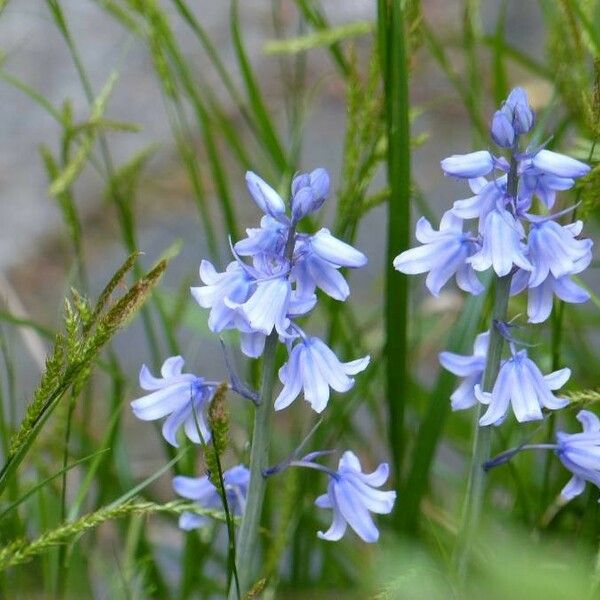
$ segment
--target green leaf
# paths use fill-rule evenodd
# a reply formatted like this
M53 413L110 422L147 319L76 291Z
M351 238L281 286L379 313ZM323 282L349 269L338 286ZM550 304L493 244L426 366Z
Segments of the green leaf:
M338 26L320 30L316 32L306 35L284 40L275 40L267 41L263 47L263 51L268 55L289 54L293 54L317 48L330 46L346 39L371 34L374 30L374 23L370 21L358 21Z
M71 159L49 187L49 196L56 196L66 191L72 184L80 173L87 161L94 144L97 128L93 128L84 138L81 144ZM102 116L105 110L109 98L118 78L115 71L109 77L101 92L91 105L90 122L98 121Z

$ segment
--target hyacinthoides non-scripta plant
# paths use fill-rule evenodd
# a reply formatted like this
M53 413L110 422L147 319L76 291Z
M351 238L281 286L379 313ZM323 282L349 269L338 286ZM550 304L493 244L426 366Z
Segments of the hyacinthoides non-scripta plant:
M454 411L477 406L477 425L474 437L470 472L456 552L456 564L459 577L465 576L474 531L479 521L485 485L484 468L509 460L517 451L511 451L490 462L491 426L498 426L508 417L510 406L517 422L543 420L546 411L554 411L567 406L568 400L553 393L564 385L571 375L568 367L545 375L528 355L527 348L513 335L512 322L507 321L509 296L526 292L529 323L543 323L551 314L554 297L569 303L581 303L589 299L589 294L572 279L591 263L591 240L580 239L583 223L572 219L564 226L558 220L574 213L575 207L553 213L557 192L573 188L576 179L590 171L586 164L538 145L527 145L524 137L534 126L534 113L523 88L515 88L493 117L489 133L500 152L483 150L463 155L454 155L440 162L445 175L468 181L474 196L456 202L442 217L438 231L423 217L416 224L416 237L422 246L403 252L393 261L396 269L407 274L428 273L426 285L434 297L453 276L459 288L476 296L486 290L476 273L493 271L493 306L489 330L478 335L471 357L442 351L440 358L441 366L464 379L450 398ZM599 484L597 452L600 441L600 422L591 412L581 411L578 415L585 432L571 435L558 433L557 444L526 445L516 449L547 448L555 450L561 461L574 475L561 494L567 500L582 492L586 480ZM465 221L474 224L465 228Z
M351 291L340 269L363 267L368 260L361 252L336 238L325 227L313 234L299 232L298 225L303 218L320 209L329 194L329 176L323 168L300 174L292 180L290 203L286 203L276 191L254 173L247 173L246 180L249 194L264 214L258 228L247 229L247 237L230 246L233 259L222 273L205 259L199 267L202 286L190 288L192 295L201 308L210 309L208 324L214 334L233 329L239 331L241 352L251 358L263 358L260 390L254 393L231 369L227 386L255 405L255 412L249 466L239 465L223 471L219 460L206 460L211 472L200 478L178 476L173 479L174 492L207 508L224 508L229 525L230 547L234 549L230 597L235 598L249 591L256 578L254 567L259 551L259 525L267 478L293 466L319 471L328 477L327 492L314 500L318 507L333 510L333 519L328 531L317 533L320 539L335 541L341 539L349 526L366 542L375 542L380 535L369 513L387 514L394 508L395 492L378 490L388 479L388 465L382 462L373 473L363 473L358 457L350 450L343 453L335 470L318 461L332 452L320 450L301 455L307 440L289 457L272 467L268 461L271 412L287 408L301 393L316 413L323 413L329 401L331 391L348 392L354 384L353 376L364 370L369 362L369 356L343 363L320 338L306 333L298 321L316 306L318 289L335 300L345 301ZM151 421L165 418L161 432L168 443L177 448L180 430L193 443L207 446L211 440L218 455L213 405L222 400L223 385L183 371L184 360L180 355L165 359L158 379L143 365L140 374L140 386L150 393L131 402L135 415L142 420ZM273 403L277 347L280 342L287 348L287 360L279 370L279 378L283 386ZM179 525L185 530L201 527L208 521L206 517L187 512L181 515ZM241 523L235 546L232 520L241 515Z

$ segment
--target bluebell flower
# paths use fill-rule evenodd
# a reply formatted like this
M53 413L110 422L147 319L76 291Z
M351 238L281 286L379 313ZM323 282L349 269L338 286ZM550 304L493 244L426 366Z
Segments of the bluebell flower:
M265 215L261 220L260 224L260 228L250 228L246 230L247 237L237 242L234 246L236 253L241 256L253 256L261 254L283 255L289 229L287 225L281 223L269 215Z
M521 135L529 132L534 124L534 114L529 104L526 91L522 87L517 87L512 90L500 110L507 118L511 125L515 135Z
M507 211L501 208L496 208L487 215L484 222L482 232L483 243L481 248L478 252L466 259L476 271L485 271L492 267L498 276L504 276L511 272L513 264L525 270L531 270L532 266L525 254L525 246L520 241L526 236L522 224Z
M533 323L542 323L550 316L553 305L554 294L561 300L568 303L584 303L590 299L590 294L583 288L574 282L569 275L556 279L551 274L539 285L535 287L528 287L530 273L520 270L515 273L511 282L511 295L517 295L527 288L528 302L527 306L528 322ZM577 268L576 273L586 268L585 262L581 262Z
M237 303L225 298L225 303L227 307L236 311L243 316L251 331L256 331L268 336L275 329L281 335L285 335L290 323L288 316L288 310L292 295L290 282L286 272L276 276L266 277L262 280L257 280L254 290L246 301L242 303Z
M557 192L571 189L576 181L572 178L566 178L546 173L534 167L529 163L530 166L523 168L519 181L519 199L525 203L526 209L530 206L532 197L536 196L549 210L554 206Z
M343 301L347 299L350 292L349 287L344 277L338 270L343 267L350 268L358 268L363 266L368 262L365 255L350 245L334 237L327 228L323 228L313 235L299 234L297 238L291 274L291 281L297 284L298 295L302 297L313 295L317 286L332 298Z
M348 524L362 540L368 543L375 543L379 537L379 532L373 521L370 513L383 514L388 514L392 511L396 497L396 491L383 491L376 489L380 487L387 481L389 473L388 463L381 463L373 473L367 474L363 473L359 460L353 452L347 450L340 459L337 472L331 474L328 486L327 493L318 497L315 502L316 506L333 510L333 520L329 529L325 532L318 532L318 537L330 541L336 541L342 538L346 531Z
M475 295L481 293L484 288L468 262L468 258L476 252L479 246L478 242L469 232L463 233L463 221L455 216L452 211L447 211L441 219L439 231L435 231L425 217L420 218L416 226L416 238L424 245L403 252L394 259L394 266L398 271L408 274L417 274L429 271L425 284L434 296L438 296L442 287L446 284L451 277L455 276L457 285L463 290Z
M211 434L206 422L205 414L217 386L216 382L207 382L201 377L188 373L182 373L184 360L180 355L166 359L161 368L162 379L153 377L146 365L142 366L139 377L140 387L150 393L130 403L136 417L145 421L153 421L167 417L162 428L163 437L174 447L178 447L176 436L179 429L183 427L186 436L196 444L210 440Z
M292 182L292 215L296 221L313 212L319 210L329 195L330 183L330 179L326 170L322 168L318 168L309 173L300 173L295 176Z
M462 155L453 155L441 161L441 167L445 175L460 178L469 179L484 176L490 173L498 163L495 157L488 151L478 151Z
M509 200L507 193L507 176L504 175L488 182L484 177L470 179L469 184L475 195L469 198L455 201L452 210L453 214L462 219L479 219L479 228L482 229L486 218L489 213L499 205L502 209L508 204Z
M208 323L209 329L215 333L234 327L239 320L238 312L229 306L226 301L238 304L244 303L248 298L255 281L251 274L237 261L231 262L223 273L218 273L212 264L207 260L202 260L199 271L200 279L205 285L201 287L192 287L190 290L193 297L202 308L210 309Z
M237 323L237 327L240 332L240 347L244 355L253 358L257 358L261 356L263 352L267 335L262 331L253 330L251 325L243 318ZM314 308L317 300L316 295L307 296L300 296L296 290L292 290L287 309L287 313L288 325L291 324L291 319L304 315ZM282 335L280 332L280 339L287 340L298 336L288 328Z
M579 221L563 227L550 218L537 219L530 217L533 221L530 228L528 239L528 256L532 266L531 274L528 286L537 288L550 274L556 279L577 272L580 264L591 262L591 249L593 242L588 239L581 240L574 237L581 233L583 223Z
M569 501L583 492L587 480L600 488L600 419L592 412L585 410L580 410L576 417L583 426L583 432L572 434L557 431L557 445L556 452L563 465L574 475L560 492L564 501Z
M568 399L555 396L552 391L557 390L564 385L569 378L571 371L567 368L561 369L547 375L543 375L538 367L528 356L526 350L522 350L515 353L506 361L502 365L491 393L483 392L480 385L475 386L475 395L481 403L489 405L488 409L478 422L483 426L494 424L498 424L503 421L511 404L517 421L524 422L543 419L542 408L554 410L562 408L569 403Z
M317 413L321 413L328 404L330 393L330 388L338 392L347 392L354 386L354 379L348 375L354 375L364 370L369 363L369 356L353 361L342 363L328 346L317 337L304 337L292 347L288 360L279 371L279 377L284 387L275 401L275 410L282 410L291 404L303 389L305 399Z
M207 476L196 478L184 476L175 476L172 483L174 491L182 497L196 502L200 508L216 510L223 510L222 499L216 487L212 484ZM233 516L241 516L244 511L250 476L249 470L244 465L238 465L223 472L223 479L229 510ZM179 527L187 531L207 525L210 521L207 517L190 512L183 512L179 519Z
M283 223L287 223L288 219L286 215L286 205L284 201L278 193L255 173L249 171L246 174L246 181L248 190L251 196L259 208L266 214Z
M464 378L457 389L453 392L450 398L451 402L451 406L453 410L460 410L469 408L477 404L477 399L474 392L475 386L482 384L482 377L485 369L487 354L489 343L489 332L485 332L478 335L475 340L472 355L468 356L458 354L446 351L440 353L439 358L440 364L447 370L457 376Z
M541 148L531 159L531 165L535 168L544 173L560 178L575 179L586 175L590 170L590 166L582 162L562 154Z

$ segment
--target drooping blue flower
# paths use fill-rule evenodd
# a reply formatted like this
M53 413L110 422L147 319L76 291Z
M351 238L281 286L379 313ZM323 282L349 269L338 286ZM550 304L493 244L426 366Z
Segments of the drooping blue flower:
M329 195L330 183L330 179L326 170L322 168L318 168L309 173L300 173L293 178L292 185L292 214L295 221L296 221L315 211L319 210Z
M255 281L249 272L237 261L231 262L223 273L218 273L212 264L207 260L202 260L199 271L200 279L205 285L201 287L191 287L190 290L193 297L202 308L210 309L208 324L211 331L217 333L236 326L239 319L238 312L229 306L225 301L241 304L247 300Z
M441 167L445 175L459 178L468 179L484 176L490 173L498 164L498 160L488 151L478 151L462 155L453 155L441 161Z
M244 355L253 358L257 358L262 355L267 335L262 331L253 330L250 324L243 318L237 323L237 327L240 332L240 347ZM298 294L297 290L292 290L287 309L287 315L288 323L291 324L291 320L304 315L314 308L317 300L316 295L307 296L302 296ZM286 329L285 335L280 333L280 337L284 340L291 339L297 335L290 329Z
M305 399L317 413L321 413L328 404L330 393L330 388L338 392L348 392L354 384L354 379L348 375L354 375L364 370L369 365L370 356L344 363L340 362L334 352L322 341L316 337L304 337L295 344L290 352L288 360L279 371L279 377L284 387L275 401L275 410L282 410L291 404L303 390Z
M450 398L451 402L451 406L453 410L460 410L469 408L477 404L477 399L474 392L475 386L481 384L486 362L487 354L489 343L489 332L485 332L478 335L475 340L472 355L466 356L446 351L439 353L439 360L442 366L453 374L464 378L457 389L453 392Z
M498 424L503 421L511 405L517 421L524 422L543 419L542 408L553 410L562 408L569 403L568 399L555 396L552 391L557 390L564 385L569 378L571 371L567 368L561 369L547 375L543 375L538 367L528 356L526 350L522 350L515 353L506 361L502 365L491 393L483 392L479 384L474 389L477 399L483 404L489 405L488 409L478 422L483 426Z
M362 540L368 543L375 543L379 537L379 532L373 521L370 513L383 514L388 514L392 511L396 497L396 492L377 490L388 480L389 468L387 463L381 463L373 473L367 474L363 473L360 461L352 451L346 451L340 459L337 472L331 474L328 486L327 493L318 497L315 502L316 506L333 510L333 520L329 529L325 532L318 532L318 537L330 541L336 541L342 538L346 531L348 524Z
M519 179L519 197L522 203L531 203L531 199L535 194L548 209L554 206L557 191L564 191L572 188L576 179L583 176L589 172L590 167L584 163L571 158L565 155L544 149L540 149L531 154L527 153L520 158L518 167Z
M208 442L211 436L205 414L217 386L216 382L207 382L201 377L188 373L181 373L185 361L180 355L166 359L161 368L162 379L153 377L146 365L142 366L139 377L140 387L150 393L130 403L136 417L145 421L153 421L167 417L162 428L163 437L174 447L178 447L176 436L179 429L183 427L186 436L194 443Z
M201 508L217 510L223 509L222 499L217 489L210 481L208 476L196 478L184 476L175 476L172 482L173 488L176 493L184 498L195 501ZM223 481L225 489L228 507L233 516L241 516L244 511L250 476L249 470L244 465L238 465L223 472ZM205 516L189 512L183 512L179 519L179 527L187 531L207 525L211 521Z
M269 215L265 215L261 220L260 224L260 228L250 228L246 230L247 237L237 242L234 246L236 253L240 256L248 256L253 257L260 254L277 255L283 256L283 254L289 230L289 226L281 223Z
M471 256L467 260L476 271L485 271L492 267L498 276L504 276L511 272L514 265L526 270L531 270L532 266L525 254L525 246L521 241L525 236L525 232L520 221L514 218L511 213L506 210L497 207L486 216L482 231L483 242L480 250Z
M587 239L581 240L575 237L581 233L583 226L582 220L566 226L561 226L550 218L532 220L528 238L528 256L533 268L528 283L529 287L538 287L550 274L556 279L581 271L580 265L591 262L591 248L593 244L592 240Z
M248 171L246 174L246 181L248 190L251 196L259 208L266 214L283 223L287 223L288 219L286 215L286 204L279 194L269 185L255 173Z
M479 229L482 230L487 216L493 209L499 206L503 208L508 204L509 200L507 193L507 175L503 176L488 182L484 177L469 179L469 186L475 195L469 198L455 201L451 212L461 219L479 219Z
M592 412L585 410L580 410L576 417L583 426L583 432L571 434L563 432L557 432L557 444L556 453L563 465L574 475L561 491L561 496L565 501L569 501L583 492L587 480L600 488L600 419Z
M313 295L317 286L332 298L343 301L347 299L350 292L348 284L339 269L343 267L350 268L358 268L363 266L368 262L365 255L350 245L334 237L327 228L323 228L313 235L298 234L294 254L291 281L297 284L298 296L303 297Z
M441 219L439 231L435 231L425 217L420 218L416 226L416 237L423 245L403 252L394 259L394 266L398 271L408 274L417 274L429 271L426 281L427 287L434 296L438 296L442 287L446 284L451 277L455 275L457 285L463 290L475 295L481 293L484 288L469 263L469 257L475 254L479 246L478 241L468 232L463 232L463 223L461 219L454 215L452 211L447 211Z
M235 302L229 299L225 299L225 305L243 316L251 331L258 332L268 336L275 329L281 335L285 335L290 323L288 316L288 311L292 295L291 285L286 272L266 277L262 280L257 280L254 290L245 302L241 303Z
M584 303L590 299L590 294L583 288L574 282L569 275L556 279L551 274L539 285L535 287L528 287L530 273L518 269L511 282L511 295L517 295L527 288L528 300L527 314L529 323L542 323L551 315L554 294L563 301L569 303ZM578 265L576 273L587 268L586 262L582 262Z
M527 211L531 204L531 200L535 195L549 210L554 206L557 192L571 189L576 181L572 178L566 178L546 173L534 167L530 162L528 167L523 167L519 181L519 198L525 206Z
M540 149L531 159L532 166L542 172L560 178L575 179L586 175L592 167L582 162L562 154L545 149Z

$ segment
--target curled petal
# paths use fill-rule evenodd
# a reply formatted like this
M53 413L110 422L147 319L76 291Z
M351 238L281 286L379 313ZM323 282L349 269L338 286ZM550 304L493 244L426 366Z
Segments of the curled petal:
M546 149L542 149L532 158L532 163L535 168L558 177L567 178L577 178L586 174L590 171L590 167L584 163L570 157Z
M441 161L441 167L446 175L462 178L474 178L484 176L491 172L494 167L494 160L491 154L487 151L479 151L463 155L453 155Z

